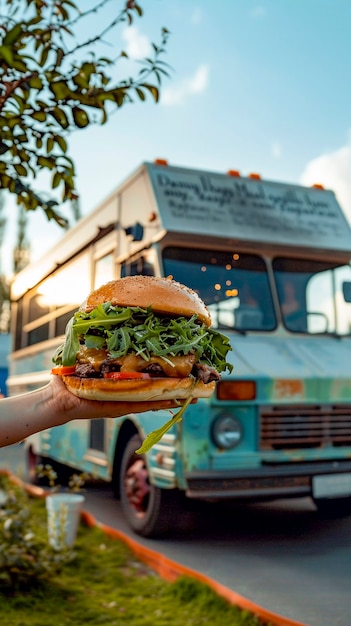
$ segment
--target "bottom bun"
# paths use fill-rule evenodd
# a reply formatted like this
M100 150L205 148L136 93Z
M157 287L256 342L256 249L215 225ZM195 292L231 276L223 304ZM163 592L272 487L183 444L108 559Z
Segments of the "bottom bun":
M76 376L62 376L63 381L70 392L81 398L93 400L135 402L187 399L190 395L194 398L203 398L210 397L213 393L215 389L216 383L212 382L206 384L199 380L194 381L192 378L166 378L144 379L126 379L120 380L96 378L80 378Z

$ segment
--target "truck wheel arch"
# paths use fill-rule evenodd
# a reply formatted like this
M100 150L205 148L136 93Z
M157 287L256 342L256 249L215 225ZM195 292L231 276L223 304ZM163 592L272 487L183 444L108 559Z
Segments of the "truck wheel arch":
M120 498L120 494L119 481L123 452L128 442L132 436L136 434L140 434L138 429L134 422L130 419L126 419L123 423L118 432L115 446L115 450L113 459L112 478L112 487L114 496L118 499Z

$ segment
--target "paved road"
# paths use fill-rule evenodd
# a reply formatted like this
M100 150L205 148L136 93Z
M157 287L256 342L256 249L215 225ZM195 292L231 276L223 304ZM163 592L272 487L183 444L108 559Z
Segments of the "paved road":
M308 499L302 499L294 502L285 500L273 504L239 507L227 506L205 507L193 514L191 527L165 540L156 540L137 539L142 543L187 566L202 572L269 610L311 626L351 626L351 597L350 592L351 570L351 520L320 521ZM87 509L99 520L111 526L130 534L123 518L119 504L113 498L109 489L101 491L90 490L87 496Z
M163 540L149 540L136 538L142 543L189 567L202 572L273 612L312 626L351 626L351 518L336 520L320 520L308 498L293 501L283 500L275 503L243 506L206 506L186 516L183 531ZM130 535L118 503L114 499L109 488L105 486L88 488L85 507L99 520ZM0 468L7 464L24 478L25 472L20 446L0 450Z

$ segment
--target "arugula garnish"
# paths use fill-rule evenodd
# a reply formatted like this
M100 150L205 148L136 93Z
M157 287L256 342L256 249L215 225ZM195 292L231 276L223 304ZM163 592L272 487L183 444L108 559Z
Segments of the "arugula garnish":
M133 353L141 357L146 361L150 360L151 356L158 356L168 362L170 357L179 355L195 354L198 361L209 364L221 372L227 369L232 371L232 365L226 362L226 355L231 348L228 338L220 333L198 322L196 314L189 319L181 316L175 319L168 317L161 317L153 313L151 307L144 309L137 307L122 307L114 306L108 302L99 305L89 313L79 310L67 324L65 342L55 353L53 360L56 365L74 365L81 342L90 348L96 347L100 349L105 347L112 358L120 358L129 353Z
M192 395L190 395L180 410L168 421L164 425L148 434L142 444L140 448L135 451L138 455L144 454L150 450L155 444L159 442L165 433L176 423L181 421L186 409L192 400Z

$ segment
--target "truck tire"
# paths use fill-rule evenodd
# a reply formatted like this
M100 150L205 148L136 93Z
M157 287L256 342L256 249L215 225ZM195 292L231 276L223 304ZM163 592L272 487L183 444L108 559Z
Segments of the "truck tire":
M318 498L314 499L314 503L318 511L321 516L331 518L346 517L351 515L351 497L343 497L339 498Z
M32 447L28 447L26 452L27 476L30 483L31 484L44 487L49 487L49 482L47 477L39 477L37 471L38 466L43 465L48 465L55 471L57 476L56 481L56 486L66 486L72 473L77 473L72 469L48 457L45 457L35 453Z
M31 484L36 485L41 485L41 480L37 474L37 468L43 461L43 457L35 453L32 447L28 447L26 450L26 466L27 478Z
M176 489L161 489L150 484L147 465L144 456L137 455L135 451L140 447L142 442L139 435L135 434L129 440L124 449L121 463L120 480L120 494L122 508L127 521L131 529L138 534L145 537L157 537L175 529L180 507L180 492Z

